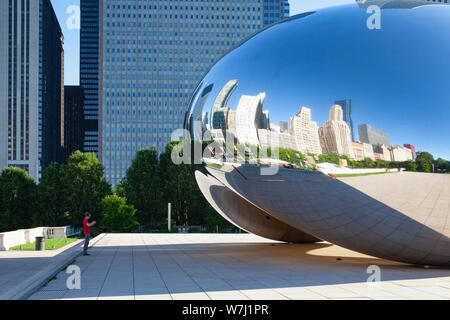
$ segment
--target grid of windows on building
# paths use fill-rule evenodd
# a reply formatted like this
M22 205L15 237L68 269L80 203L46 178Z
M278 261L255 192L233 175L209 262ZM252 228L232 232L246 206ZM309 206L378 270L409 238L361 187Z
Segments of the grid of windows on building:
M82 123L82 138L83 142L82 149L83 152L91 152L98 155L98 138L99 104L99 10L99 0L80 0L81 18L80 43L80 84L83 88L84 96L83 116L84 120Z
M173 131L182 127L191 96L198 82L214 63L236 45L265 26L266 9L269 23L278 21L288 16L289 8L286 1L240 0L215 1L211 0L183 1L149 1L102 0L101 5L101 64L100 80L102 88L100 132L101 138L100 158L104 166L107 180L114 185L123 177L137 151L154 145L161 153L170 140Z
M0 170L4 167L11 166L20 168L26 171L38 182L44 169L53 162L62 160L62 137L61 124L63 105L62 99L63 93L63 36L50 0L6 0L0 2L0 23L1 29L0 46L5 54L5 59L0 59L0 73L6 76L0 78L0 112L6 116L0 118Z

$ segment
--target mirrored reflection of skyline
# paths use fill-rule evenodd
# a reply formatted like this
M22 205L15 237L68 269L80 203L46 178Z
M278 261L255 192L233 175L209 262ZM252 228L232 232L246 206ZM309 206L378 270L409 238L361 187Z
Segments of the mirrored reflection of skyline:
M286 121L280 121L278 125L271 121L270 111L265 109L266 92L262 92L255 96L244 95L240 96L238 106L229 106L228 101L238 86L238 80L229 80L215 99L210 115L207 111L202 113L205 100L205 96L209 95L215 84L210 84L198 93L198 98L195 106L201 106L192 113L191 121L195 121L193 135L196 140L201 140L210 136L216 141L268 148L278 147L298 151L306 155L337 154L348 156L352 160L362 161L367 158L374 160L399 161L412 161L416 155L414 145L406 144L399 146L391 146L388 134L367 124L358 125L359 139L355 138L352 128L353 124L351 107L352 101L348 99L335 102L329 111L329 119L320 126L313 119L313 113L310 108L303 106Z
M221 90L232 80L239 82L227 98L226 105L221 106L235 111L242 96L256 96L265 92L264 109L269 111L271 123L277 125L281 122L287 122L304 106L312 110L312 119L321 127L328 119L330 107L337 101L351 100L355 141L358 137L358 125L368 124L389 134L392 145L414 144L417 150L429 151L437 157L450 158L448 143L450 122L450 109L448 105L450 98L448 73L441 70L450 70L450 43L442 40L443 34L450 30L450 21L439 20L435 24L426 12L439 16L448 6L429 6L411 10L394 9L383 12L383 28L374 32L366 28L365 20L368 15L356 5L325 9L336 10L333 21L319 11L301 18L279 24L259 34L219 61L204 79L205 86L214 84L214 88L207 100L203 112L208 112L211 124L212 107ZM326 28L327 24L333 24L333 34ZM391 18L391 12L400 12L396 19ZM421 23L411 23L412 17Z

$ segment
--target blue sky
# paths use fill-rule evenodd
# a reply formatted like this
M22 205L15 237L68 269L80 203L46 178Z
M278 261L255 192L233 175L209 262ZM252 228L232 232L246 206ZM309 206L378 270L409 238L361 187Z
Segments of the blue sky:
M71 15L66 12L69 7L74 5L79 6L80 3L79 0L51 0L53 6L56 13L65 38L65 42L64 46L65 50L65 85L79 85L79 30L71 30L67 28L67 21Z

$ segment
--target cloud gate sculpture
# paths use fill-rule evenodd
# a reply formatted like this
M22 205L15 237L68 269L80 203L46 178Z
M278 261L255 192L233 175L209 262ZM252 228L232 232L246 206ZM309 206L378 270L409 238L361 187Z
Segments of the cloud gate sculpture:
M341 169L347 162L368 159L405 164L413 159L416 151L412 145L441 157L449 156L450 126L450 7L446 5L423 5L425 1L382 1L377 11L376 1L359 1L354 4L329 8L298 15L265 29L242 43L216 63L200 82L193 97L185 125L194 140L211 141L210 156L203 156L206 170L195 172L198 185L208 201L227 220L246 231L271 239L295 243L325 241L372 256L413 264L450 266L450 174L407 172L400 171L383 174L343 176L332 176L318 164L324 155L336 155L341 158Z

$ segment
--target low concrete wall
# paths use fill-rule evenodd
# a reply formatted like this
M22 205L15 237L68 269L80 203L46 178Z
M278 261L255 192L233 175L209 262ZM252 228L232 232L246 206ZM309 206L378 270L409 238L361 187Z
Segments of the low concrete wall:
M69 226L64 227L41 227L30 229L23 229L15 231L10 232L0 233L0 251L5 251L12 247L20 245L25 244L33 243L37 237L45 237L46 239L67 238L67 236L71 236L77 233L75 229Z
M44 236L44 228L42 227L38 227L40 228L37 228L25 230L25 238L26 242L24 243L32 243L34 242L36 237L40 236L40 237Z
M398 169L375 168L371 169L352 169L347 167L343 167L335 164L327 163L319 163L321 164L317 164L318 169L325 174L362 174L371 173L392 172L398 172Z
M18 231L7 232L0 234L1 239L2 239L0 243L0 250L3 251L7 250L11 247L22 244L26 244L27 243L26 234L26 230L16 230Z
M66 238L66 233L67 227L48 227L50 228L45 228L45 230L44 234L47 239Z

